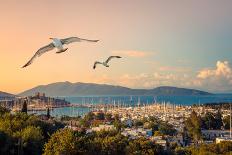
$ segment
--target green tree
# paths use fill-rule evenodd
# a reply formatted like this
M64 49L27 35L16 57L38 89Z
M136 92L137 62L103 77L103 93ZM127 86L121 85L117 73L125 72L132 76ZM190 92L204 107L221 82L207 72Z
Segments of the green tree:
M175 150L175 154L178 155L191 155L191 151L185 148L181 147L177 147Z
M0 106L0 116L1 116L6 113L9 113L11 111L9 110L4 107Z
M201 124L202 128L209 130L210 129L215 129L216 127L216 121L214 117L213 113L209 112L208 111L202 119L202 126Z
M23 154L28 155L32 154L32 153L36 155L40 155L42 152L43 141L43 137L41 129L38 127L30 126L28 126L22 130L15 133L15 136L18 140L18 146L21 153L21 155L23 151Z
M101 146L101 150L100 154L111 155L120 155L118 154L122 155L125 154L125 149L127 145L127 139L122 136L121 134L116 134L118 135L103 137L105 138L96 138L95 141L100 142Z
M113 123L113 124L118 132L121 131L122 128L124 127L121 121L117 120L116 119Z
M112 114L108 113L106 114L105 115L105 119L109 121L112 120Z
M200 146L196 147L190 147L184 149L190 151L192 155L215 155L222 154L224 155L232 153L232 142L228 141L223 141L225 142L222 142L218 144L213 143L211 144L201 144Z
M87 113L84 117L84 120L89 121L90 121L94 120L95 116L96 115L92 112Z
M225 129L229 130L230 128L230 115L228 115L223 118L224 129Z
M120 118L118 114L115 114L114 117L115 122L116 120L119 121L120 121Z
M9 151L11 147L13 144L13 142L10 136L5 133L1 131L0 132L0 154L9 154Z
M138 138L140 139L136 139L129 142L129 146L127 148L127 154L130 155L151 155L149 154L156 155L160 155L164 154L164 150L163 150L162 146L158 145L154 143L149 140L147 140L144 138Z
M51 134L60 128L64 127L62 123L56 122L47 122L40 120L37 116L33 115L28 115L25 113L18 113L14 114L8 113L4 113L0 118L0 129L1 133L5 133L0 135L0 137L4 137L2 142L6 141L6 143L0 146L4 146L3 149L9 153L9 154L13 154L20 153L24 152L24 154L41 154L43 145L45 141L47 141ZM5 145L5 144L9 144L10 145Z
M154 136L164 136L164 134L163 134L159 131L155 131L154 134Z
M90 127L91 123L91 122L85 119L80 119L79 123L80 121L80 124L84 127Z
M104 120L105 118L105 114L101 112L100 112L96 114L96 119L99 120Z
M50 110L51 109L47 108L47 117L49 120L50 116Z
M202 139L201 134L201 119L194 110L190 115L190 116L185 122L185 126L187 130L188 135L195 143L199 143L197 142Z
M134 124L136 127L143 126L143 122L140 120L135 120Z
M24 100L23 105L21 112L27 113L27 101L25 101Z
M160 133L161 133L165 135L171 135L171 136L176 134L176 131L172 125L167 123L168 122L164 122L159 125L159 129Z
M212 129L216 130L221 129L221 128L223 125L222 116L220 111L218 110L219 111L215 114L209 112L208 111L202 119L202 125L201 127L205 129Z
M44 151L44 155L62 155L60 154L69 155L73 155L77 154L77 150L75 145L75 141L76 139L73 131L69 129L61 129L54 133L49 140L48 143L45 144Z
M219 109L218 111L215 115L215 120L216 124L215 122L215 128L213 129L221 129L223 125L222 116L221 112Z

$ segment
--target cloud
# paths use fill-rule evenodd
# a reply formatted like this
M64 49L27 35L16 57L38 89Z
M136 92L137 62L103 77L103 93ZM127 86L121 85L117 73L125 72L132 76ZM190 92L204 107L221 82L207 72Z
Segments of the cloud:
M228 61L217 61L215 69L203 69L198 72L196 81L203 87L207 88L210 90L217 91L215 90L222 91L231 90L232 86L232 70L230 66Z
M133 88L153 88L155 87L167 85L172 86L179 86L183 87L187 85L189 85L185 82L188 81L189 77L188 75L181 75L166 73L161 73L155 72L153 73L143 73L135 75L129 74L124 74L118 77L111 77L107 76L102 76L101 80L98 80L98 82L110 84L119 85L128 87Z
M221 77L228 78L228 79L232 77L232 72L228 61L220 62L222 61L217 61L216 65L216 69L205 69L201 70L197 76L198 78L205 79L212 77Z
M161 71L160 69L152 73L128 74L130 73L122 74L124 75L114 76L102 75L97 82L124 86L132 88L152 88L160 86L175 86L179 87L192 88L204 90L212 92L222 92L232 90L232 70L230 66L228 61L217 61L216 68L210 69L202 69L198 72L190 72L190 70L186 70L186 73L184 70L173 67L162 67L166 72ZM170 73L168 70L176 70Z
M125 51L114 51L112 52L113 54L122 55L130 57L137 57L138 58L150 56L154 54L154 52L141 51L131 50L127 50Z

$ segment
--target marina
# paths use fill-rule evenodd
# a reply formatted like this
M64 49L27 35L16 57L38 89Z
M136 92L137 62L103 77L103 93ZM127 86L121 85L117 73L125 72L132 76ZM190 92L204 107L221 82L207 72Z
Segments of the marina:
M147 109L151 108L150 105L157 105L161 106L165 104L166 105L171 105L175 107L187 106L196 105L207 103L228 102L232 102L232 95L228 94L221 95L203 96L102 96L68 97L46 97L45 94L35 94L35 96L28 97L24 98L17 98L13 100L1 100L0 102L1 106L5 107L12 110L14 112L20 111L22 107L24 100L28 100L27 107L28 105L28 112L31 113L40 115L41 114L46 114L47 108L49 108L52 116L60 117L65 115L74 117L77 116L82 116L87 113L91 111L113 111L116 109L126 108L127 109L135 109L139 107L143 108L144 106ZM182 102L179 101L182 99Z

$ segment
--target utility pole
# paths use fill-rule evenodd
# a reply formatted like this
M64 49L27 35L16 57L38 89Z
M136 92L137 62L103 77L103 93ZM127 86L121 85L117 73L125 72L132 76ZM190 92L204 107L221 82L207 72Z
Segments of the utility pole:
M230 105L230 138L232 138L231 129L232 125L231 124L231 102Z

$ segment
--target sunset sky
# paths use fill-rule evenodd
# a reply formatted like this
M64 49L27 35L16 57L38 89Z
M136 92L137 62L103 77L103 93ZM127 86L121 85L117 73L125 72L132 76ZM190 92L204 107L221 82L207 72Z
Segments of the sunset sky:
M96 83L101 83L119 85L135 88L151 88L165 85L199 89L214 92L219 92L232 91L232 0L204 0L200 1L190 0L143 0L85 0L81 1L77 0L38 0L34 1L30 0L10 0L1 2L0 8L0 90L12 93L18 93L38 85L62 81ZM36 59L33 64L24 69L20 68L33 56L37 49L51 42L50 37L64 38L74 36L90 39L99 39L100 41L96 43L73 43L68 46L69 49L64 53L56 54L55 51L49 52ZM95 60L104 60L111 55L119 55L124 58L112 61L109 68L100 66L95 70L91 69Z

